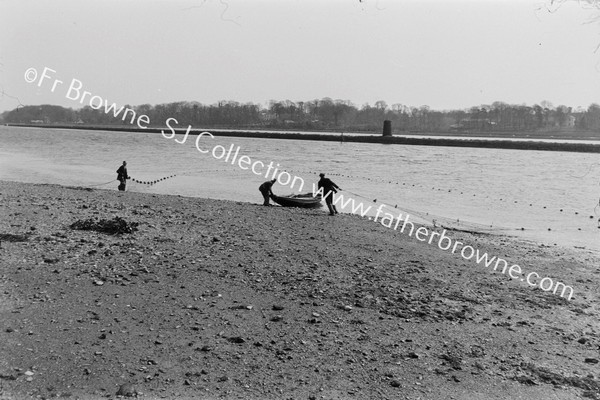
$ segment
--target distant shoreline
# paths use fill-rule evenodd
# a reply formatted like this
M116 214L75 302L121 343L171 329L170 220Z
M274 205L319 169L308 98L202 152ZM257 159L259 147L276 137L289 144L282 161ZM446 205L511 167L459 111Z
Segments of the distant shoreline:
M282 139L366 143L394 144L409 145L488 148L522 150L556 151L600 153L600 144L578 143L555 143L536 141L521 141L505 140L501 138L497 140L465 139L467 135L445 134L443 136L453 136L457 138L440 138L433 135L429 138L396 136L386 137L379 135L375 136L365 133L364 135L324 134L299 133L291 132L287 133L263 131L257 132L239 130L225 130L195 129L190 131L190 135L197 135L205 131L209 131L215 136L275 139ZM59 129L119 131L141 133L159 133L167 128L150 128L144 129L122 126L49 125L27 124L5 124L5 126ZM186 129L175 129L177 134L184 134ZM523 137L524 139L538 139L530 137ZM426 136L431 134L419 134L419 136ZM540 140L547 139L540 136ZM559 140L564 138L552 138ZM410 136L411 132L405 135Z

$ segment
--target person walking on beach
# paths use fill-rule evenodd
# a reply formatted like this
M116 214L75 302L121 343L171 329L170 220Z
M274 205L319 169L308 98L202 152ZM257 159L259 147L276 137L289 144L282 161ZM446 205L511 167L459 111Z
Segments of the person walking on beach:
M276 181L276 179L272 179L274 180L264 182L264 183L259 186L259 190L263 196L264 200L263 205L265 206L269 206L270 204L269 200L272 195L273 197L272 187Z
M319 189L323 188L323 196L325 197L326 203L331 215L339 214L333 202L333 194L342 189L337 186L334 182L327 178L325 178L325 173L319 173L320 179L318 183L318 187Z
M118 168L117 173L118 174L117 179L120 183L118 187L119 192L120 191L125 191L126 187L126 180L131 178L128 176L126 164L127 165L126 161L123 161L123 164Z

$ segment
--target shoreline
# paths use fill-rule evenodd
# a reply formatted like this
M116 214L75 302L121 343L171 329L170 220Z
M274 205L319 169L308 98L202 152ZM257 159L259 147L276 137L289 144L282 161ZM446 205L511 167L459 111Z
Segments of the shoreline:
M539 237L522 236L523 229L515 228L503 228L496 230L485 227L479 228L470 224L464 227L459 226L455 226L438 221L434 223L421 217L418 213L414 215L409 212L400 214L406 214L411 218L409 222L414 223L416 228L423 227L429 230L439 231L443 230L474 235L484 235L497 238L506 237L540 246L556 247L568 249L575 249L587 251L600 256L600 248L596 248L581 244L573 243L555 243L557 242ZM234 200L226 198L212 197L205 197L192 195L159 193L153 194L128 189L127 193L134 193L161 196L172 196L180 198L230 202L255 205L260 203L259 199L245 199ZM106 184L85 186L81 185L71 185L51 183L25 182L15 180L9 181L0 179L0 182L10 182L19 184L49 186L55 186L59 188L82 190L96 190L113 192L117 190L104 188ZM373 222L370 218L374 217L376 211L375 209L362 216L341 210L341 214ZM392 223L397 228L385 227L391 231L398 231L399 224L395 214ZM380 215L380 221L375 221L376 225L381 225L381 220L389 221L390 216L386 216L384 213ZM327 213L326 205L323 200L321 207L314 211ZM273 202L271 204L276 207L283 207ZM289 210L293 208L285 208Z
M509 237L452 232L452 238L499 255L539 273L573 285L576 295L570 301L525 285L442 250L351 214L328 217L327 212L178 196L0 181L0 256L0 399L68 396L83 399L114 398L120 386L129 384L139 398L252 399L313 398L318 399L386 398L480 398L577 399L600 390L597 368L600 333L596 327L600 308L597 288L599 256L590 251L543 246ZM111 220L117 216L138 230L118 235L69 228L73 223L91 218Z
M322 141L338 141L358 143L369 143L428 146L463 147L490 148L520 150L554 151L600 153L600 144L576 143L555 143L531 141L520 142L500 139L496 140L464 139L465 136L457 136L457 139L424 138L389 136L357 136L301 133L259 132L218 130L210 132L215 136L243 137L248 138L279 139ZM51 125L19 124L5 124L9 127L24 127L52 129L95 130L141 133L159 133L167 128L148 128L144 129L129 127L95 126ZM192 135L198 135L206 130L193 129L188 133ZM177 134L186 134L186 129L172 129Z

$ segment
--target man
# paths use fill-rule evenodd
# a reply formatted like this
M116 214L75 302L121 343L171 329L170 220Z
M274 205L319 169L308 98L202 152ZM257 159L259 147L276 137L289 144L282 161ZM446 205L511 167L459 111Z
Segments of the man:
M325 178L325 173L319 173L320 179L318 183L318 189L323 188L323 196L325 197L326 203L331 215L339 214L336 208L333 204L333 194L338 192L336 190L343 190L330 180L331 179Z
M118 173L117 179L120 183L118 187L119 192L120 191L125 191L126 187L126 180L131 178L128 175L126 165L127 165L126 161L123 161L123 163L116 172Z
M264 200L263 205L266 206L270 206L270 196L273 196L272 187L276 181L276 179L273 179L273 180L265 182L259 186L259 190L263 196Z

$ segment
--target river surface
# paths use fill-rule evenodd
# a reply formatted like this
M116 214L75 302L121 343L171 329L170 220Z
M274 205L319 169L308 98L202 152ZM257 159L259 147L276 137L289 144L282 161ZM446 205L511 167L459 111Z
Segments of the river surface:
M370 216L379 205L385 204L385 212L409 214L412 220L457 228L513 235L551 245L574 246L600 250L599 208L600 186L600 155L568 152L421 146L226 137L202 137L198 142L205 155L195 147L196 136L190 136L182 145L183 135L168 139L161 134L9 127L0 126L0 180L80 186L116 190L116 169L127 159L129 175L137 180L147 182L174 175L153 185L128 182L128 191L210 198L259 203L263 201L257 187L273 175L265 176L267 168L257 168L260 176L241 168L238 163L241 156L272 166L304 180L304 187L277 184L272 190L279 195L311 191L319 172L324 172L344 190L340 193L366 207L371 206ZM217 145L239 149L236 163L216 159L210 152Z

